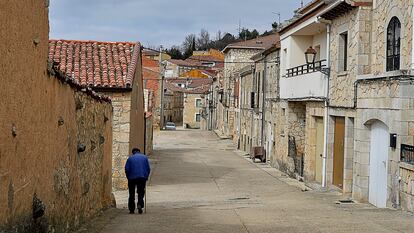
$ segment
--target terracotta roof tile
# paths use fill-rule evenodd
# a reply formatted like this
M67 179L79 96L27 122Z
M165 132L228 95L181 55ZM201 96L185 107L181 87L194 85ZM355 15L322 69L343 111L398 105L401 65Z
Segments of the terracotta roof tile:
M271 47L275 44L276 44L280 41L280 37L278 33L277 33L269 35L260 37L258 37L258 38L245 41L237 42L238 43L229 44L223 51L225 54L229 49L236 48L257 49L265 50Z
M66 40L49 40L49 60L59 64L59 70L72 77L80 86L114 88L131 88L136 68L140 54L140 44L129 42L108 42L88 41Z

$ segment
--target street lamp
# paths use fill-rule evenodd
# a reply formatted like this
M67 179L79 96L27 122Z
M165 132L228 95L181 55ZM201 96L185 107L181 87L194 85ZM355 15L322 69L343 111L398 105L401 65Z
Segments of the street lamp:
M311 47L313 46L310 46L305 53L305 56L306 62L308 65L316 63L315 62L317 51L313 48Z

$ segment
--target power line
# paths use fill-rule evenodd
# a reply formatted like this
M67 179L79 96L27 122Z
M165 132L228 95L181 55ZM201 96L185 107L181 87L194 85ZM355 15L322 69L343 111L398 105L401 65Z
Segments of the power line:
M265 62L261 62L247 61L246 62L240 61L231 61L233 62L228 61L212 60L207 60L192 58L190 57L186 59L188 60L192 60L202 62L212 62L226 64L258 64L265 63ZM157 52L161 54L170 55L167 53L163 52L142 46L142 48L153 51ZM274 63L277 64L280 62L278 61L273 61L269 63ZM184 61L186 60L181 60ZM267 63L268 63L270 62L266 62Z

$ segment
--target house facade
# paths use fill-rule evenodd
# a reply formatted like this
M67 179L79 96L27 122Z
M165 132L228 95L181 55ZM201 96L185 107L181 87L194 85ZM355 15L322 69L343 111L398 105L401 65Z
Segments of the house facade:
M144 100L141 58L141 46L139 43L123 42L108 42L86 41L60 40L49 40L49 59L59 64L60 71L65 73L74 78L80 85L91 88L96 91L103 93L111 97L114 110L113 125L113 147L112 162L113 190L124 190L128 188L124 170L124 166L132 148L136 147L145 153L145 123Z
M372 26L369 30L370 52L360 60L361 65L366 65L359 71L355 84L356 98L355 149L355 156L354 163L356 167L354 182L354 198L369 202L379 207L399 207L413 211L414 207L412 186L413 164L410 150L414 144L413 124L414 118L413 112L414 108L412 104L414 95L411 79L414 50L413 41L413 1L374 1L370 14L372 18Z
M218 127L220 133L228 137L232 138L235 143L239 142L239 135L240 127L239 129L240 110L238 106L239 102L239 84L238 80L240 77L240 70L244 68L247 65L255 63L251 58L256 54L264 50L279 39L277 34L272 34L274 35L265 36L250 40L236 43L228 45L223 51L225 55L225 60L222 87L218 90L219 94L219 101L217 105L217 119L219 120Z
M298 111L301 107L303 144L298 143L297 136L290 131L289 139L294 135L296 151L304 150L303 175L306 181L339 188L343 194L361 202L368 202L380 208L395 207L413 211L413 194L411 188L413 137L410 127L413 120L411 101L413 97L411 78L413 55L413 12L413 3L400 1L315 1L302 10L302 16L281 31L281 68L280 97L286 101L290 116L288 120L299 119ZM304 54L309 45L316 51L316 58L314 62L292 68L300 59L299 52L294 60L288 57L299 47L303 48L300 52ZM325 34L325 40L319 35L313 35L313 43L304 40L310 31ZM321 24L319 31L315 27L307 32L305 27L301 27L307 22L311 24ZM314 41L322 42L320 48ZM301 78L307 76L307 81Z
M327 5L324 1L313 1L299 11L300 17L295 20L285 27L280 30L280 76L281 123L284 127L280 131L283 139L277 140L282 144L276 146L279 156L276 163L277 167L292 175L302 177L307 181L321 182L324 177L322 171L322 166L324 139L324 128L319 125L324 122L324 109L327 99L327 75L322 72L323 68L327 67L328 52L327 31L326 23L319 20L318 16L322 10L326 9ZM315 58L311 61L307 61L305 54L310 48L315 52Z

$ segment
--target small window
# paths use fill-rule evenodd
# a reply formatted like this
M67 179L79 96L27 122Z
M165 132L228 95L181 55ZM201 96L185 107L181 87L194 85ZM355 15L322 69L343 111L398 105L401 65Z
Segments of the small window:
M401 40L400 36L401 32L401 24L398 18L397 17L393 17L390 22L387 29L387 66L386 70L389 71L399 70L400 68L400 46Z
M348 63L347 61L348 55L348 32L343 32L345 33L341 33L339 37L339 50L338 67L338 72L347 71L347 67Z
M201 108L202 106L202 100L200 99L196 99L196 106L197 108Z
M255 108L255 101L256 97L255 96L255 92L251 92L250 95L250 108L253 108L251 109Z
M201 122L201 114L196 114L196 122Z

